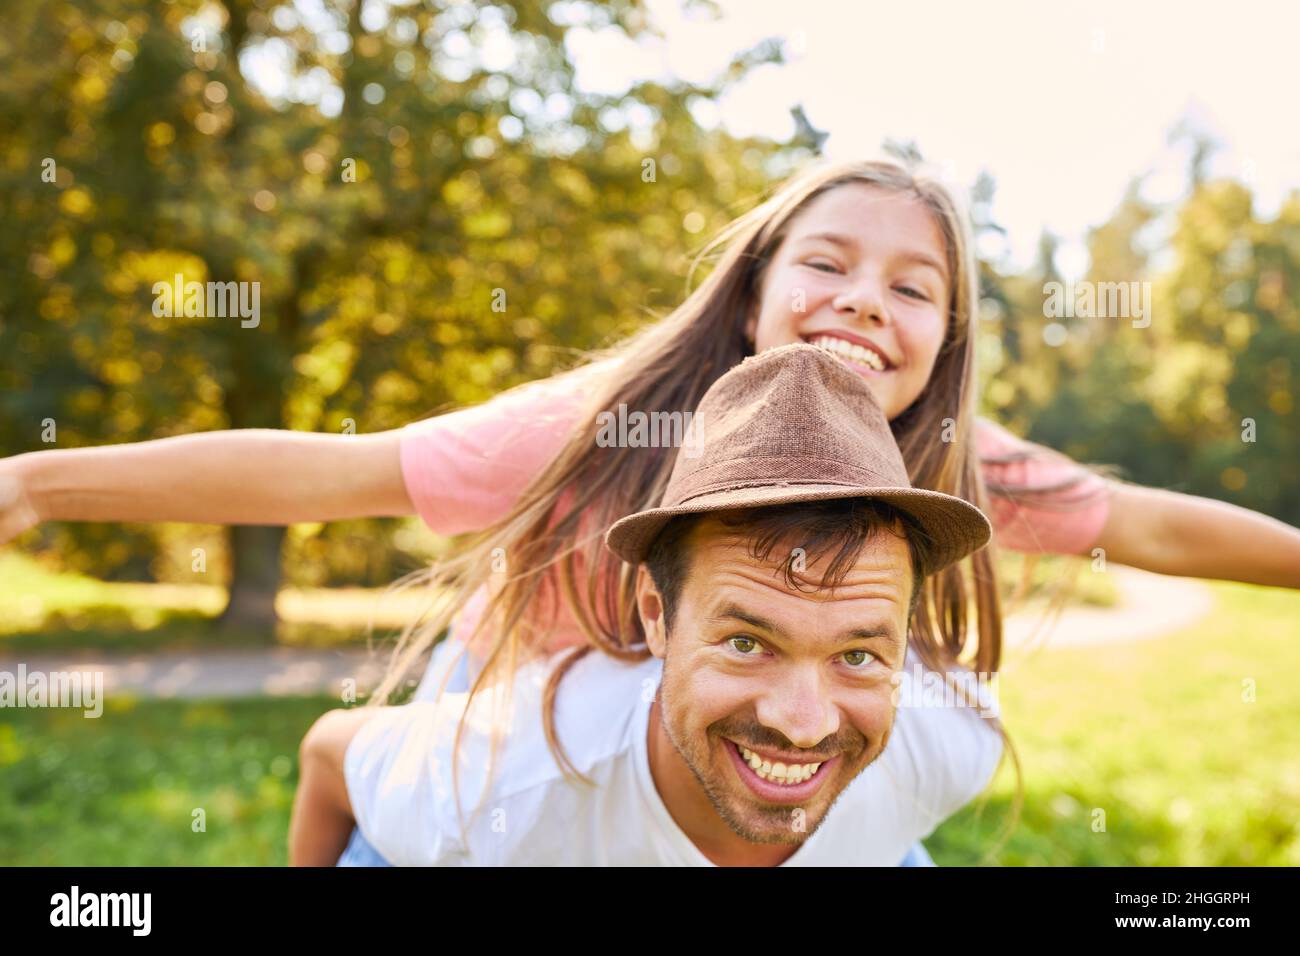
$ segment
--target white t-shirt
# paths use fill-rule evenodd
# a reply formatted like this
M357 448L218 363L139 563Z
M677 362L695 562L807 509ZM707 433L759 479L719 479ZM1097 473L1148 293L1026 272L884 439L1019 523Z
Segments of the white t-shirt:
M563 676L556 699L556 732L574 766L596 782L595 788L565 778L547 744L541 718L541 693L556 656L520 667L497 751L491 793L470 822L485 783L493 706L501 700L494 691L477 694L462 735L459 784L469 838L462 839L452 787L450 753L468 694L449 691L437 702L423 701L379 709L352 740L345 756L345 780L357 825L371 845L393 865L713 865L677 826L656 790L650 771L647 740L650 708L663 668L659 658L629 664L592 650ZM845 788L819 827L782 866L897 865L908 850L987 786L1001 757L1002 741L994 728L972 708L899 706L887 750ZM919 665L909 652L903 679Z

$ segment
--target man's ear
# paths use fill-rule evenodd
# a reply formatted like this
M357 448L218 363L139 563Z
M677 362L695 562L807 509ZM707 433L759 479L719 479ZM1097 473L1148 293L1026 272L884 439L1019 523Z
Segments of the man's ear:
M663 603L661 597L645 564L641 564L637 572L636 595L637 610L646 638L647 646L655 657L665 658L667 637Z

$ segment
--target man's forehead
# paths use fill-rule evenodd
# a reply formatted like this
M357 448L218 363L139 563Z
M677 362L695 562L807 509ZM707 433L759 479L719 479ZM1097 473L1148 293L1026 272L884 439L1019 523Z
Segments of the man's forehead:
M742 593L750 602L761 602L776 612L783 602L793 600L815 603L823 614L833 614L838 606L849 614L864 601L886 601L908 606L912 576L910 552L905 538L883 530L871 536L836 588L821 587L825 572L839 548L834 543L815 554L797 553L797 537L776 543L764 561L751 554L752 541L743 528L728 528L712 517L701 521L693 531L691 571L686 587L701 600L702 611L723 591ZM800 589L792 587L787 577L786 566ZM805 614L812 608L802 607Z
M710 515L697 522L690 535L688 543L696 557L705 557L713 563L734 563L770 569L780 568L794 557L802 557L807 576L819 578L818 572L824 570L838 550L838 543L822 547L817 554L808 554L796 531L775 542L765 560L758 559L752 554L753 536L744 525L724 524L720 518ZM893 572L909 580L912 572L910 551L907 541L900 528L889 529L881 528L868 538L857 556L852 570L870 576Z

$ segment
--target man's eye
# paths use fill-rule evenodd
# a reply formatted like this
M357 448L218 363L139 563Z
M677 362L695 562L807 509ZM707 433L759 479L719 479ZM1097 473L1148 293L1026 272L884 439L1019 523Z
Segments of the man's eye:
M755 639L748 637L734 637L729 639L731 646L740 653L746 656L750 656L750 652L758 647L758 643Z
M848 652L844 655L846 662L856 669L863 667L873 659L873 655L869 652L864 650L853 650Z

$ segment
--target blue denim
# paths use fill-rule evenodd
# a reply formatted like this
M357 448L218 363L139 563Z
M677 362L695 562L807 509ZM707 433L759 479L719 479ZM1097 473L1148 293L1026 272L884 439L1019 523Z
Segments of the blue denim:
M357 867L386 867L391 866L366 840L359 829L354 827L351 839L338 861L336 865L342 867L346 866Z
M371 867L386 867L391 865L369 844L359 830L354 828L353 834L336 866ZM899 866L937 866L919 841L910 849L901 862Z
M336 866L365 867L384 867L391 866L368 842L359 829L355 828L347 846L337 862ZM910 849L901 862L900 866L932 866L936 865L919 841ZM451 692L468 690L468 655L462 655L455 674L449 680L446 689Z
M908 852L899 865L906 867L932 867L937 866L921 842L917 842Z
M335 866L370 867L383 867L392 866L369 843L358 828L354 827L351 837ZM469 654L461 654L454 672L449 678L445 688L446 692L463 692L469 690ZM443 656L454 651L450 638L446 638L434 650L426 669L425 681L434 680L435 667L440 673ZM423 681L417 693L423 689Z

